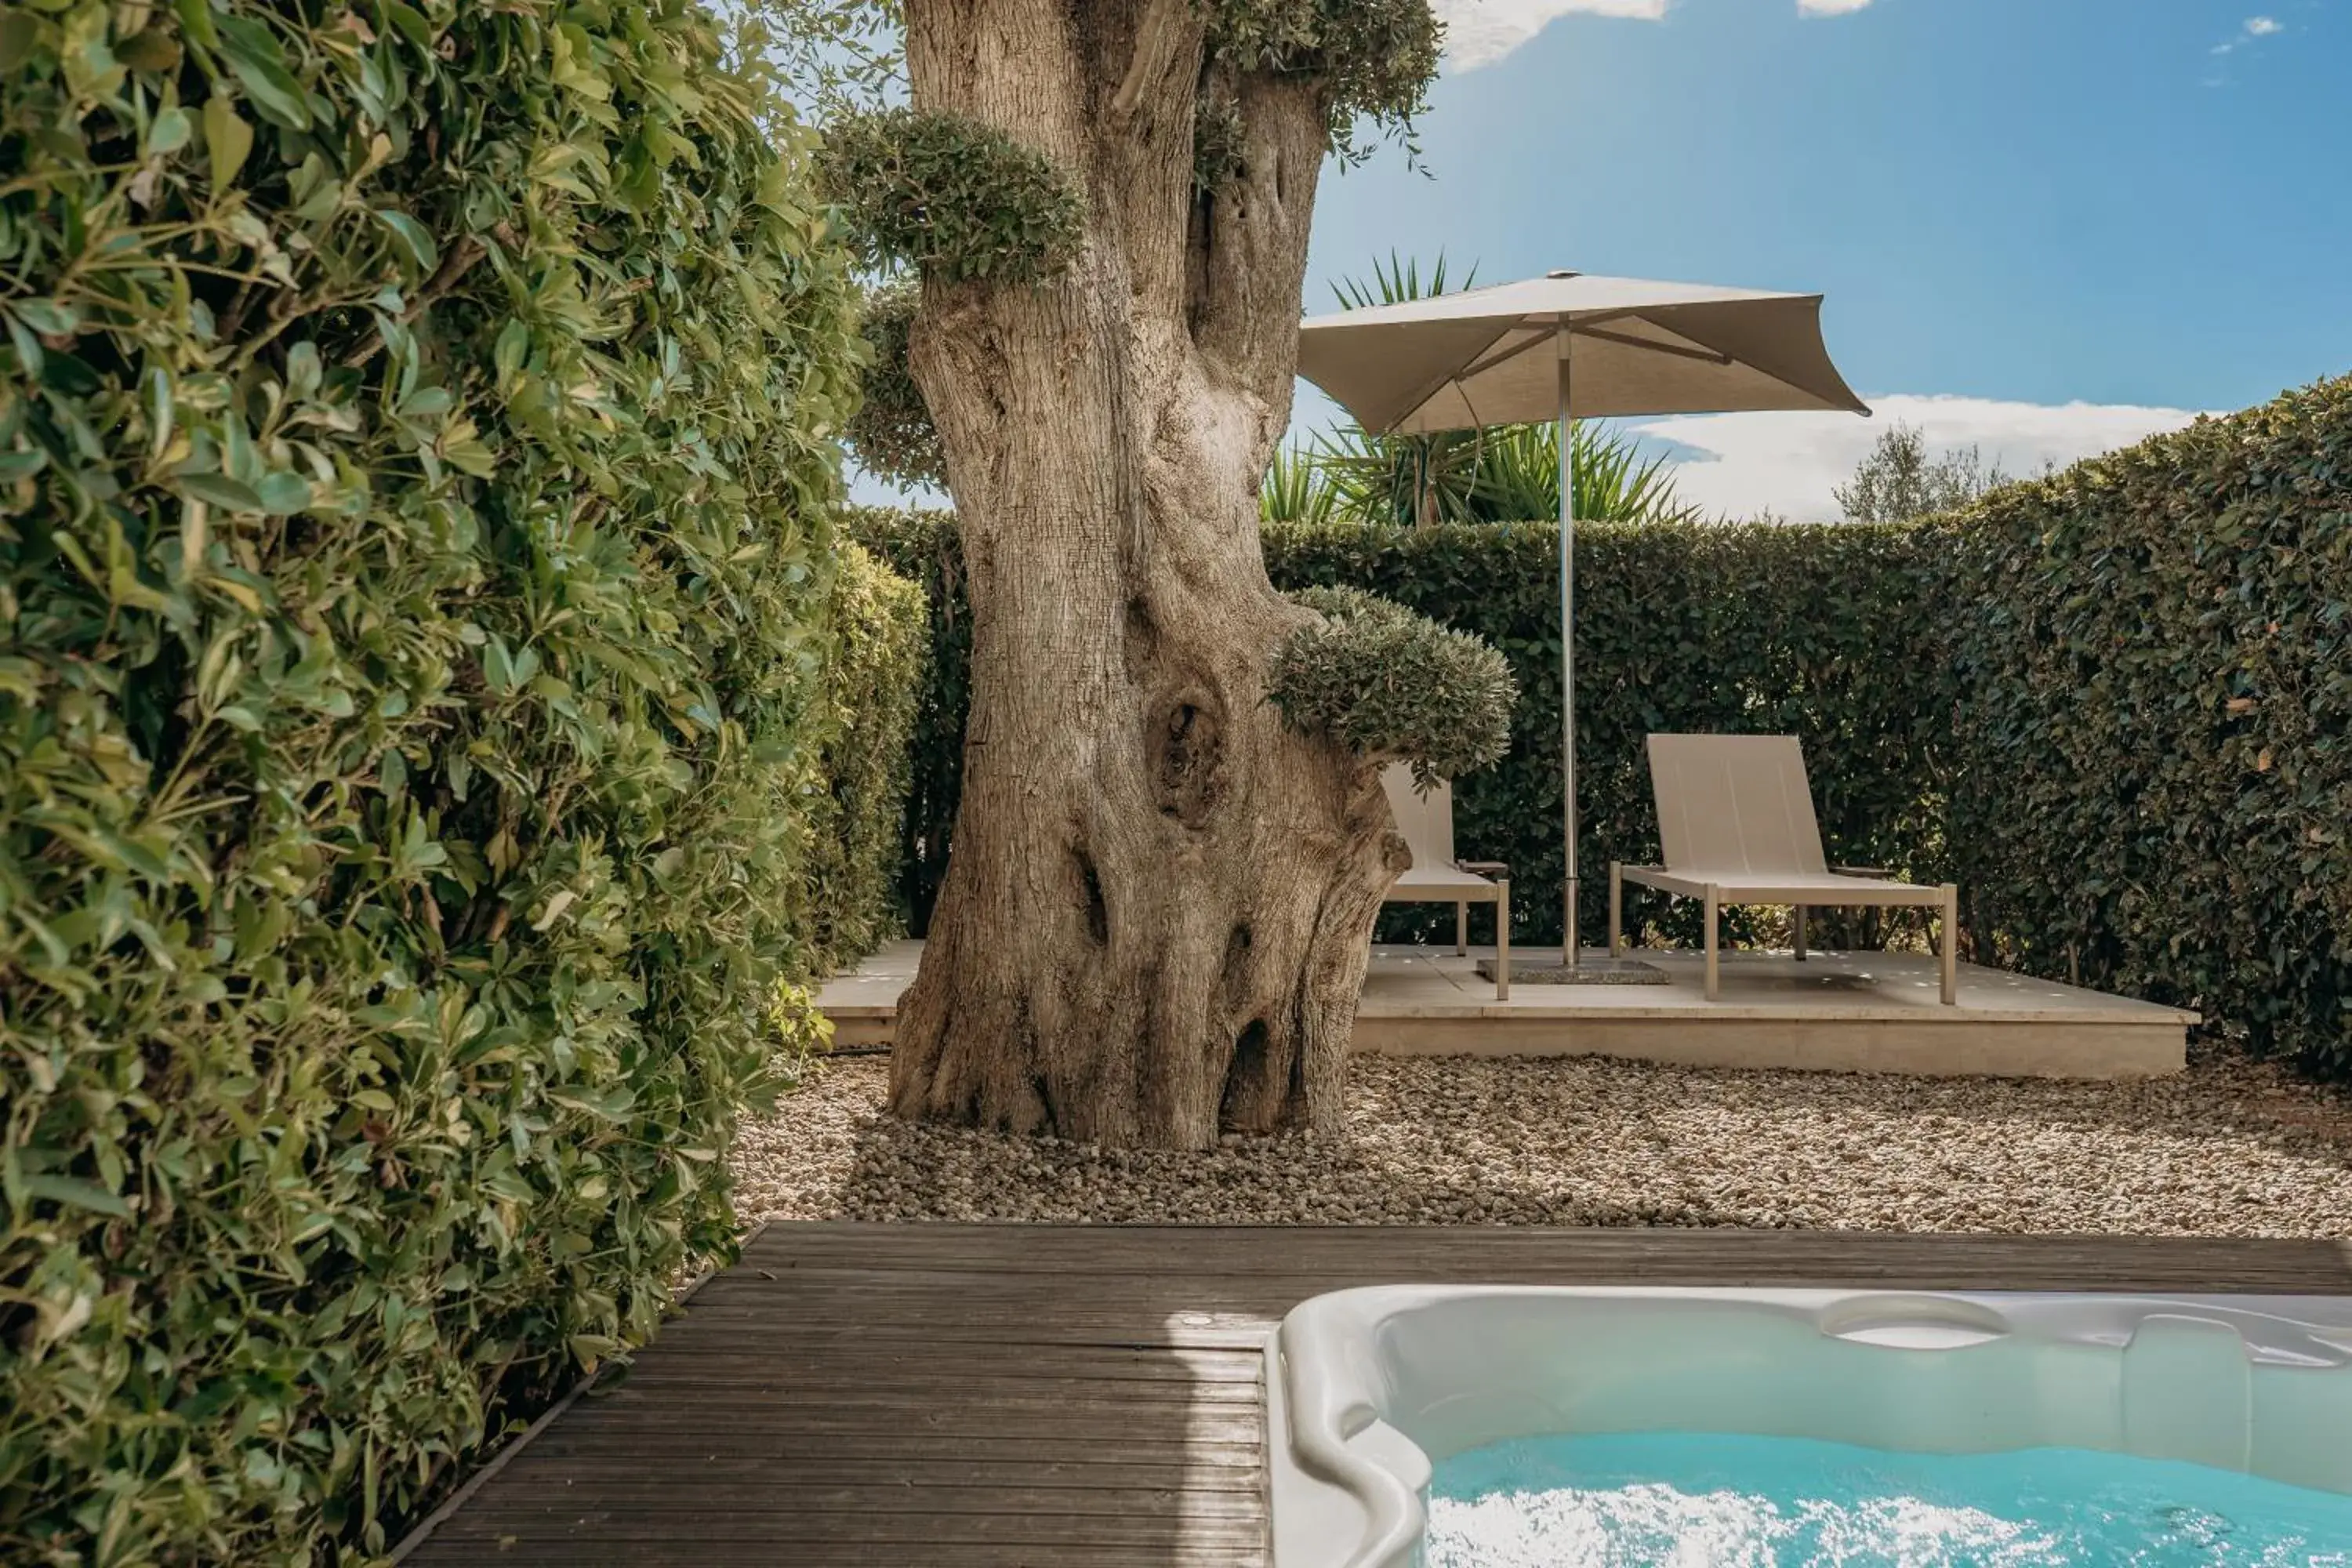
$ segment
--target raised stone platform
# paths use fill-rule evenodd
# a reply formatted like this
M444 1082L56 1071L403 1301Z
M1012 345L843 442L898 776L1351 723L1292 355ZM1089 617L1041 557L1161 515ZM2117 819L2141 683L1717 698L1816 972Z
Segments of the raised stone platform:
M2181 1071L2192 1013L1973 965L1961 965L1957 1005L1939 1004L1935 960L1924 954L1815 952L1801 963L1786 952L1724 953L1719 1000L1704 997L1699 954L1643 949L1638 956L1667 971L1666 985L1545 985L1515 981L1510 1000L1499 1003L1474 966L1492 950L1375 947L1356 1025L1355 1049L1392 1055L1530 1056L1596 1055L1689 1066L2009 1077L2131 1079ZM899 996L915 974L920 942L890 944L854 973L825 984L817 998L844 1047L887 1045ZM1558 952L1517 948L1513 957L1556 963Z

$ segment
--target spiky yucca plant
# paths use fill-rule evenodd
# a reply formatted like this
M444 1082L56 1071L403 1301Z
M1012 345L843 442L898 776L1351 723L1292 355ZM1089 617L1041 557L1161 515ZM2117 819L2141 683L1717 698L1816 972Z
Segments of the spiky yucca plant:
M1277 447L1259 492L1261 521L1270 523L1320 523L1331 520L1335 510L1336 492L1312 454L1297 447Z
M1635 441L1603 426L1580 421L1575 427L1570 466L1578 521L1681 523L1699 521L1700 508L1678 500L1672 468L1663 456L1644 459ZM1509 426L1487 433L1471 504L1479 521L1517 521L1553 519L1559 511L1558 426L1549 424Z

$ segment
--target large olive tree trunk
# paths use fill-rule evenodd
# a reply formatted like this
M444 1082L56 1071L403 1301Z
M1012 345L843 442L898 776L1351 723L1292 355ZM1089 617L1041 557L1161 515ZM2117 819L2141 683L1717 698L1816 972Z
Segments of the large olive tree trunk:
M1211 197L1194 193L1193 105L1203 66L1202 20L1190 0L908 0L908 61L916 108L968 116L1045 152L1084 185L1087 237L1074 266L1040 286L929 282L911 345L915 374L939 427L962 533L974 623L966 770L951 857L918 979L900 1008L890 1088L896 1111L1113 1143L1203 1146L1222 1130L1332 1129L1340 1121L1342 1072L1374 915L1402 854L1373 767L1326 740L1289 732L1265 697L1270 654L1304 615L1270 588L1258 543L1255 488L1289 415L1309 215L1328 139L1321 89L1310 80L1238 77L1243 174Z

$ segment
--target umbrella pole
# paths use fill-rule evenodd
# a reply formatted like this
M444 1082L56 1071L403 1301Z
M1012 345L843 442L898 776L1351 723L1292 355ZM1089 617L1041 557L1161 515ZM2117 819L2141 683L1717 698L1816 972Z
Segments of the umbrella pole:
M1573 635L1574 563L1573 424L1570 401L1571 383L1572 327L1563 319L1558 332L1559 452L1559 540L1561 618L1562 730L1565 859L1563 964L1573 973L1580 964L1578 805L1575 731L1575 700Z

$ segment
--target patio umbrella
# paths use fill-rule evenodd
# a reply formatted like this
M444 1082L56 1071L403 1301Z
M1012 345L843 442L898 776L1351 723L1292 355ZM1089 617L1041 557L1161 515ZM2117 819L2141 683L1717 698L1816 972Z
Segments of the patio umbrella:
M1822 297L1597 276L1562 270L1539 278L1310 319L1302 327L1298 369L1373 434L1403 435L1555 420L1559 424L1565 875L1564 964L1580 967L1577 908L1579 882L1575 738L1572 423L1576 418L1772 410L1833 410L1869 414L1831 362L1819 328Z

